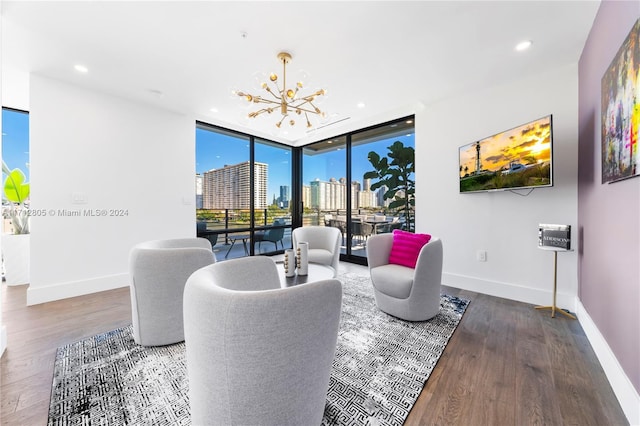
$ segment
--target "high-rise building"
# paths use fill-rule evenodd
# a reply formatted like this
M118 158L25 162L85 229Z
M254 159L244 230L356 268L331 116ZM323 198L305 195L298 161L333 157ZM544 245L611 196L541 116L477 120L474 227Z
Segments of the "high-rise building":
M347 208L346 201L347 187L345 177L338 180L334 178L330 178L329 182L317 180L310 182L310 202L309 206L316 209L329 211L338 210L343 210ZM351 204L353 209L359 208L359 189L360 185L357 181L351 184Z
M303 207L306 208L311 207L311 187L307 185L303 185L302 190L302 197Z
M311 207L322 210L331 210L346 209L346 185L342 182L344 179L343 177L339 183L335 178L331 178L329 182L321 181L318 178L310 183L311 191Z
M213 169L205 172L202 181L203 208L208 209L250 209L251 194L250 189L250 164L248 161L234 165L226 165L220 169ZM254 201L256 209L265 209L267 205L267 193L268 165L264 163L254 162L254 191L255 197Z
M369 190L360 192L358 197L359 201L359 208L372 208L379 207L380 203L378 201L377 193Z
M202 209L203 207L203 191L202 187L203 183L203 176L200 174L196 174L196 208L198 209Z
M384 194L388 191L388 187L384 185L383 185L376 191L378 206L383 206L388 207L392 200L389 199L385 200L384 198Z
M285 185L281 185L280 188L280 195L278 201L278 203L279 207L283 208L287 208L289 207L290 197L290 187Z

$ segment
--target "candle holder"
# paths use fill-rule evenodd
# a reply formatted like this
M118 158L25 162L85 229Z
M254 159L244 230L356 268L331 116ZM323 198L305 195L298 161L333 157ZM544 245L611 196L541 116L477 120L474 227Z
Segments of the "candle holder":
M296 265L298 269L298 275L308 275L308 242L298 242L296 250Z
M283 261L285 276L288 277L293 277L295 274L296 264L297 260L293 249L286 249L284 255L284 263Z

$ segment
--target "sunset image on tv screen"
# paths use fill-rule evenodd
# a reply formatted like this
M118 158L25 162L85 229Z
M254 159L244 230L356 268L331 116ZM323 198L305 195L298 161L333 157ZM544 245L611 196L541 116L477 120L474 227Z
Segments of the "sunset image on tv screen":
M552 128L551 115L463 146L459 150L459 162L460 192L470 192L491 190L524 188L551 185L551 168Z

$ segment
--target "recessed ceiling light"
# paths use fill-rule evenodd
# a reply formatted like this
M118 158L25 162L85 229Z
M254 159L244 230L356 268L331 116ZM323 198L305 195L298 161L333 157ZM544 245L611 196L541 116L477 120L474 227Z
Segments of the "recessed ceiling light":
M408 120L407 119L406 124L412 124L413 122L413 120Z
M220 111L216 108L211 108L210 111L214 113L218 113Z
M365 106L364 102L359 102L357 105L358 108L364 108Z
M518 51L522 51L526 50L531 47L532 43L532 41L530 40L526 40L517 44L515 48Z
M74 66L74 68L75 70L81 73L86 73L88 72L88 68L87 67L83 65L78 64Z

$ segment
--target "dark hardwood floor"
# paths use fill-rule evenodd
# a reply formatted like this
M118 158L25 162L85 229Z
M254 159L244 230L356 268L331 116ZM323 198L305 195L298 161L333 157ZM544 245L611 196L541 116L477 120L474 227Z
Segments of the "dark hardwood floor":
M444 292L469 299L471 303L405 423L411 425L622 425L628 424L590 345L578 321L560 317L552 319L548 311L537 311L530 305L466 291L445 287ZM19 425L46 425L56 347L131 323L129 289L125 288L33 306L26 307L26 286L10 287L2 285L3 320L8 332L8 347L0 362L1 398L0 424L4 426ZM365 268L349 264L345 270L366 272Z

